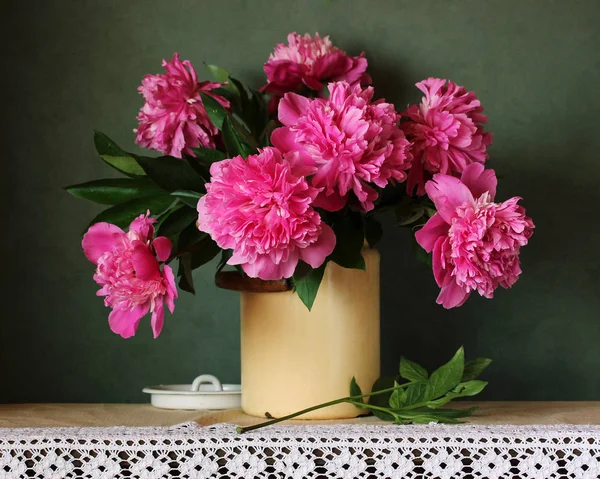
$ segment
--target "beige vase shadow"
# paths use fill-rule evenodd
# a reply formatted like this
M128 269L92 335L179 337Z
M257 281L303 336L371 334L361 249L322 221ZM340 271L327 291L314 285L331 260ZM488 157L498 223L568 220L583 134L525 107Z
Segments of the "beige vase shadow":
M364 248L363 253L366 264L366 271L343 268L332 262L328 263L312 311L308 311L297 295L290 291L270 293L258 292L241 292L241 338L242 408L248 415L281 417L311 406L349 395L349 382L353 375L364 392L369 392L374 382L380 376L380 300L379 271L380 255L376 250ZM305 414L299 419L338 419L356 417L362 412L350 404L340 404Z

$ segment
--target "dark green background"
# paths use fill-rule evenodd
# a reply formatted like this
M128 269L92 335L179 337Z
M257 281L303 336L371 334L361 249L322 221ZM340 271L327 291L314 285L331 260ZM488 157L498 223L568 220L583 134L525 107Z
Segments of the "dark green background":
M197 297L182 294L174 317L168 317L161 338L153 341L147 319L134 339L124 340L109 331L105 309L92 279L93 268L80 251L80 233L99 208L69 196L60 187L113 174L94 154L92 129L104 131L126 148L133 149L135 117L142 101L136 90L144 73L161 71L160 61L178 51L201 71L202 60L220 65L257 87L264 81L261 67L274 47L289 31L329 33L337 45L354 54L366 51L377 94L395 102L399 109L420 97L413 84L428 76L447 77L477 92L486 110L494 137L490 163L501 177L498 199L519 195L538 228L522 255L523 276L511 292L500 290L493 301L472 297L463 308L447 311L434 304L437 290L430 272L415 262L406 230L394 228L388 220L382 251L382 356L384 371L393 372L401 354L434 366L464 343L468 356L483 355L494 358L486 399L600 400L600 263L599 259L600 91L600 1L323 1L299 2L280 1L48 0L36 2L15 2L3 8L2 147L4 209L2 291L0 402L140 402L146 400L140 391L144 385L188 382L197 374L211 372L227 382L239 382L238 295L214 287L212 264L196 274Z

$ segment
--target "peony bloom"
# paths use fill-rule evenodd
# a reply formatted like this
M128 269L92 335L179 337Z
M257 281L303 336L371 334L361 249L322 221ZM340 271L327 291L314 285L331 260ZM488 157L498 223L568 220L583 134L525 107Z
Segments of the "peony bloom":
M312 207L312 203L318 192L308 185L304 177L294 174L291 166L276 148L267 147L256 155L251 155L245 160L240 156L215 163L211 167L211 182L206 185L207 193L198 202L198 228L208 233L222 249L233 249L233 254L227 263L233 265L239 264L250 277L271 280L292 277L299 259L315 268L319 267L332 252L335 245L335 236L332 230Z
M208 94L226 108L230 107L229 102L224 98L211 92L212 89L220 87L220 83L204 82L198 83L195 70L188 60L181 62L176 52L170 62L163 60L162 64L167 73L154 75L146 75L138 89L146 100L138 115L139 127L133 131L137 133L136 141L140 146L156 150L164 154L179 158L185 154L194 156L191 148L202 147L215 148L214 137L218 134L218 130L210 121L201 99L200 92Z
M443 79L430 78L415 85L425 94L420 105L413 105L401 114L409 120L400 124L409 140L413 143L412 151L414 159L407 183L407 190L411 195L416 185L418 195L425 194L424 185L430 179L432 174L441 173L446 175L459 176L470 163L484 163L488 158L487 147L491 144L492 134L483 131L482 125L487 123L487 117L482 113L483 108L473 92L467 92L465 88Z
M531 219L525 215L525 209L517 204L520 198L514 197L502 203L494 203L497 181L494 170L485 170L480 163L473 163L465 168L460 179L448 175L436 174L425 186L426 192L439 211L416 234L417 242L428 252L433 252L433 269L435 280L442 289L436 301L447 309L462 305L473 290L487 298L492 298L496 287L510 288L517 280L521 272L519 261L520 247L526 245L533 232L534 225Z
M336 81L345 81L352 85L359 82L367 84L372 81L366 72L367 66L367 61L363 54L356 57L351 57L341 50L333 46L328 36L322 38L316 33L313 38L308 33L303 36L291 32L288 36L288 45L278 44L264 67L268 82L262 89L279 97L290 91L296 91L304 85L312 90L320 91L325 87L323 82Z
M399 117L392 104L380 100L371 102L374 92L372 87L362 88L358 85L352 86L345 82L329 83L330 98L326 99L311 99L292 93L286 94L279 106L279 120L285 126L275 130L271 137L272 144L284 152L303 175L313 175L310 180L311 185L321 190L314 204L329 211L337 211L347 204L351 191L355 195L361 210L366 211L373 209L378 193L373 185L383 188L389 183L405 181L407 177L406 170L410 168L412 157L409 151L410 144L398 126Z
M125 338L133 337L138 327L140 319L148 313L152 313L151 324L155 339L160 333L164 322L164 301L172 314L174 310L174 299L178 296L172 270L167 264L161 269L159 263L166 261L171 252L171 241L165 237L154 238L154 227L155 219L149 218L149 212L145 215L141 215L132 222L127 233L111 223L97 223L90 227L83 238L82 245L86 258L98 266L93 279L102 287L96 294L105 297L104 304L113 309L108 318L111 330Z

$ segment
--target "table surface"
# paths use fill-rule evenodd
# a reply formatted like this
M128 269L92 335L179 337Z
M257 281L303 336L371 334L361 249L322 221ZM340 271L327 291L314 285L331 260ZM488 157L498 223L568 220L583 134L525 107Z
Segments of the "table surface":
M27 427L46 427L143 426L167 426L190 421L196 422L200 425L209 425L223 422L244 425L254 424L266 420L248 416L238 409L219 411L166 410L154 408L148 404L5 404L0 406L0 427L20 428ZM479 407L476 416L466 419L469 424L510 425L549 424L600 425L600 402L468 402L464 401L454 407ZM381 421L374 417L363 417L355 419L336 421L289 421L298 424L373 424Z

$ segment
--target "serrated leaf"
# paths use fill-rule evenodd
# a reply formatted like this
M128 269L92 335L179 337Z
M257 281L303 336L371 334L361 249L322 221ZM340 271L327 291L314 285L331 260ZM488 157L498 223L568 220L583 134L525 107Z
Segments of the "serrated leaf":
M298 277L294 275L293 279L295 287L295 291L303 303L310 312L312 308L315 300L325 271L326 263L325 263L318 268L310 270L306 275Z
M210 95L206 93L200 93L201 99L210 120L220 131L223 129L224 120L228 117L228 113L226 109L214 98Z
M356 378L353 376L350 383L350 390L349 392L351 397L362 396L363 393L360 387L356 381ZM365 403L364 402L364 398L356 398L358 399L353 399L357 402Z
M418 381L427 380L429 376L425 368L414 362L404 357L401 357L399 370L401 377L409 381Z
M174 201L173 197L167 194L159 194L161 195L137 198L114 206L98 214L92 221L89 226L99 222L106 222L111 223L122 228L126 228L134 219L140 215L145 213L149 210L153 216L157 216L170 207Z
M197 220L198 214L195 209L184 206L170 213L162 222L157 231L157 236L170 236L178 234L188 226Z
M366 267L364 259L361 252L364 242L365 236L362 219L360 213L348 212L344 215L340 215L335 221L332 227L336 236L336 245L330 259L339 265L345 268L359 269L364 270Z
M160 189L151 182L144 178L117 178L113 179L103 179L91 181L66 187L65 190L74 196L101 204L106 205L116 205L137 198L145 196L151 196L160 193Z
M101 158L108 164L120 172L132 177L141 176L145 174L143 170L136 161L133 155L124 151L113 141L106 135L98 131L94 131L94 141L96 149Z
M171 192L182 190L186 190L200 192L204 192L204 187L205 181L194 169L187 161L169 156L155 158L147 157L137 157L136 160L151 180L157 185L166 191Z
M432 373L428 381L426 399L431 400L439 397L445 394L456 386L460 381L462 377L464 368L464 350L461 346L449 362L445 364Z
M469 381L475 379L491 364L492 360L485 358L477 358L473 360L466 361L461 382Z

